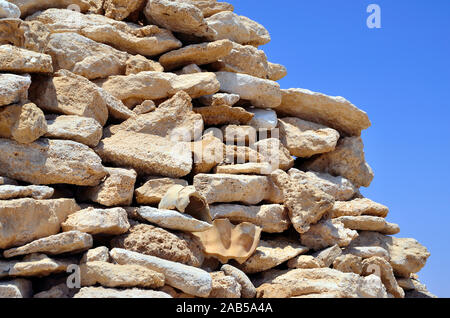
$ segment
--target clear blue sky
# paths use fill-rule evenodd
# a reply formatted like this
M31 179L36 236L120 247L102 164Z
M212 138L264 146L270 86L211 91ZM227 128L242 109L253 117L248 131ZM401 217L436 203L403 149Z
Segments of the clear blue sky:
M448 271L450 264L450 171L449 167L450 143L450 0L279 0L227 0L235 6L235 12L246 16L264 25L271 32L272 42L262 47L271 61L285 65L288 70L288 76L279 82L283 88L300 87L332 95L343 96L368 113L373 125L363 133L367 160L375 172L375 179L369 188L362 191L365 196L390 207L389 221L400 224L401 232L397 237L413 237L428 248L432 254L426 266L419 274L420 280L427 285L430 291L441 297L450 297L450 280ZM370 29L366 27L367 5L377 3L381 8L382 29Z

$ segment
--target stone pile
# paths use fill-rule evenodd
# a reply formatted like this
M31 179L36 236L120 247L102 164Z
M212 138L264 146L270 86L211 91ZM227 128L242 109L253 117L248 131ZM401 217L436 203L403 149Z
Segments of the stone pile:
M303 89L281 89L277 81L288 74L284 66L270 62L260 47L270 41L269 32L259 23L233 12L232 4L207 0L0 0L0 297L70 298L95 297L228 297L432 297L416 276L431 254L414 239L393 237L400 232L399 225L387 222L388 208L360 195L359 188L369 186L375 174L365 160L361 131L371 126L367 114L342 97L333 97Z

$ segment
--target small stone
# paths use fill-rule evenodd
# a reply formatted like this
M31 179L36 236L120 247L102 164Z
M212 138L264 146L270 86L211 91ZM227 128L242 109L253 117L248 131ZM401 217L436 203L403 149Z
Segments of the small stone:
M48 276L54 274L65 272L69 265L77 263L74 259L58 259L58 260L50 258L44 254L29 254L20 261L9 261L9 269L8 276L33 277L37 277Z
M357 246L353 247L347 247L344 251L345 255L349 254L360 257L363 259L370 258L376 256L381 257L389 261L390 260L390 256L388 250L382 247L378 246Z
M153 101L149 100L145 100L145 101L133 108L133 112L137 115L140 115L152 112L153 111L156 109L155 103Z
M202 96L203 97L198 98L198 100L202 105L207 106L218 106L223 105L232 106L237 103L240 99L240 96L236 94L218 93L215 94Z
M209 126L228 124L246 124L250 122L253 117L253 114L240 107L233 107L226 105L219 105L215 106L211 106L201 107L194 108L194 111L202 116L204 123Z
M344 216L356 216L365 215L384 218L388 215L389 210L388 207L365 198L358 198L353 200L344 202L340 201L335 202L333 208L329 211L329 215L333 218Z
M241 298L241 286L233 276L228 276L221 271L211 273L212 281L212 289L210 294L207 298Z
M69 215L66 221L61 224L62 228L64 232L75 230L95 235L96 234L118 235L127 232L130 227L128 220L126 211L122 208L102 209L95 209L91 207L91 208L84 209Z
M311 269L325 267L322 261L310 255L300 255L298 256L293 258L288 261L287 264L288 267L294 269L294 268L303 269Z
M268 62L269 70L268 79L275 81L281 80L283 78L287 75L287 69L283 65L274 63Z
M224 136L224 140L227 145L236 144L240 146L244 146L248 144L253 146L257 139L257 133L256 129L250 126L244 125L228 125L221 128Z
M29 197L40 200L44 199L48 199L52 197L54 193L54 189L50 187L44 186L37 186L33 185L29 186L2 185L1 185L0 186L0 200L4 200L24 198Z
M8 44L36 52L43 53L48 42L48 38L50 34L48 28L42 23L38 21L25 21L18 19L0 19L0 29L2 32L2 37L1 44Z
M28 50L10 45L0 45L0 71L6 72L21 73L53 73L52 61L52 57L46 54L39 53Z
M31 77L28 75L3 74L0 74L0 107L3 106L15 103L18 103L26 101L28 97L28 90L31 84Z
M82 263L98 261L103 262L109 262L109 249L105 246L101 246L99 247L90 249L84 253L84 254L80 262L80 264Z
M70 4L74 4L78 7L81 12L86 12L89 8L92 2L93 1L79 0L43 0L10 0L14 3L19 7L23 18L24 17L28 16L38 11L43 10L54 7L62 8L66 8Z
M194 174L203 173L208 173L216 166L224 161L224 155L227 149L221 139L215 137L213 133L207 133L202 136L202 139L191 143L191 150L193 154L193 160L194 162L192 171Z
M333 263L333 268L342 272L353 273L360 275L361 275L363 270L362 259L361 257L350 254L345 254L347 255L342 255L336 258Z
M335 245L330 247L323 250L317 252L313 254L314 257L324 265L324 267L329 267L332 265L336 258L342 255L342 251L338 244Z
M192 74L199 73L203 72L203 71L198 65L194 64L190 64L186 66L185 66L180 70L174 72L175 74L180 75Z
M138 204L147 205L157 205L170 187L177 184L184 186L188 185L187 181L182 179L162 178L152 177L154 178L149 179L145 184L135 190L135 194L136 200Z
M266 109L248 108L247 111L255 115L252 119L248 124L256 129L260 129L260 130L264 129L271 130L277 127L277 115L275 111L268 109Z
M215 168L214 172L218 174L242 174L269 175L275 170L270 163L262 162L264 163L249 163L230 165L220 165Z
M105 16L119 21L123 20L129 16L133 13L144 8L146 0L105 0L103 6L104 11L105 9Z
M157 291L145 289L130 288L126 289L120 289L97 287L84 287L79 290L79 292L72 297L74 298L102 298L100 299L109 298L165 298L172 298L170 295L161 291Z
M334 219L343 223L345 227L353 230L364 231L376 231L385 234L390 235L394 235L400 233L400 229L397 224L389 223L383 218L374 216L368 216L366 215L362 216L342 216Z
M241 288L241 297L244 298L254 298L256 295L256 289L251 281L246 274L237 268L227 264L225 264L219 269L223 272L228 276L234 277L236 281L240 284Z
M197 98L206 95L213 94L219 91L221 87L219 82L216 77L214 73L206 72L201 73L187 74L178 76L172 80L172 92L176 92L182 90L189 94L189 96L193 98Z
M233 5L225 2L217 2L217 0L188 0L184 2L188 2L200 9L202 12L204 17L206 18L223 11L233 11L234 9Z
M72 290L68 288L66 283L61 283L63 284L56 285L47 290L37 293L33 295L33 298L38 298L57 299L62 298L66 299L68 298L72 298L76 291Z
M365 276L372 274L374 274L380 277L383 283L386 288L387 292L397 298L404 298L405 294L402 288L398 284L395 278L393 270L391 266L385 259L376 256L363 260L362 263L363 271L362 275Z
M31 281L21 278L10 280L4 281L0 281L0 298L27 298L31 297L33 292L32 285Z
M142 72L149 71L160 72L164 72L164 67L159 63L149 59L141 55L133 55L128 57L126 64L125 75L136 74Z

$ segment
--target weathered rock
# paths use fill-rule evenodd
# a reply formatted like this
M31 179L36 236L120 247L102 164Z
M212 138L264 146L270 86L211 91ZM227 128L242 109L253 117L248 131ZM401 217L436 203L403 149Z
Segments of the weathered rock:
M73 298L172 298L169 294L159 291L139 289L136 288L119 290L120 289L97 287L84 287L76 294L75 294Z
M92 118L76 116L77 115L62 115L58 116L54 115L46 115L47 125L47 131L44 136L48 138L71 140L81 143L94 148L99 142L102 137L102 127L97 120Z
M334 206L329 212L330 217L334 218L344 216L356 216L365 215L384 218L388 215L389 210L388 207L365 198L358 198L353 200L345 202L339 201L335 202Z
M160 209L149 207L142 207L138 209L138 214L143 218L149 222L157 225L161 227L173 230L177 230L189 232L201 232L209 229L212 227L209 223L195 219L195 218L189 215L181 213L176 211L164 209Z
M155 104L153 101L149 100L145 100L145 101L133 108L133 112L137 115L139 115L149 113L155 110L156 108Z
M0 267L4 267L4 272L7 272L9 276L18 277L31 277L35 276L40 277L58 273L65 272L68 266L76 262L74 259L54 259L50 258L44 254L29 254L20 261L11 261L7 262L6 266L0 264Z
M349 181L343 177L340 176L336 177L325 173L321 173L312 171L304 172L294 168L293 168L288 171L291 178L297 183L303 184L307 184L313 186L334 197L336 201L345 201L350 199L354 197L358 189ZM331 214L335 209L340 206L341 202L335 202L333 206L327 214ZM349 202L354 202L355 200Z
M89 0L44 0L46 1L40 0L9 0L18 6L21 12L21 16L24 17L28 16L38 11L43 10L50 8L66 8L71 5L76 5L81 12L87 12L91 4Z
M263 232L272 233L279 233L283 232L289 228L290 222L287 211L282 205L274 204L258 206L250 206L231 204L223 204L219 205L210 205L210 211L213 219L227 218L234 223L249 222L261 227Z
M18 103L27 100L28 94L28 90L31 84L31 79L29 75L2 74L0 74L0 106L9 105L9 104Z
M36 253L43 253L53 255L61 254L70 252L77 253L85 250L91 248L93 244L93 240L91 235L77 231L71 231L69 232L61 233L35 240L25 245L19 247L6 250L3 253L4 257L8 258L21 255Z
M234 277L241 287L241 297L244 298L254 298L256 295L256 289L251 281L246 274L237 268L233 266L226 264L219 269L223 272L228 276Z
M250 126L246 125L226 125L221 128L223 133L224 139L227 145L234 144L236 143L239 146L244 146L248 144L253 146L257 139L257 133L256 129Z
M224 161L224 157L226 150L226 148L221 139L215 137L212 133L207 133L203 135L201 140L191 143L191 150L193 154L193 162L194 162L192 171L194 174L203 173L207 173L211 171L216 166Z
M134 186L137 175L133 169L111 168L104 168L108 173L108 175L104 181L100 184L98 186L85 188L80 191L80 197L93 201L108 207L117 206L127 206L132 203L134 191Z
M225 274L221 271L211 273L212 281L212 288L211 292L207 298L241 298L241 287L237 280L233 276L229 276Z
M89 186L97 185L106 174L105 170L101 163L101 159L89 147L72 141L60 140L51 140L42 138L30 144L25 145L9 140L0 138L0 168L0 174L19 180L35 184L57 184L62 183Z
M311 269L325 267L322 261L321 261L310 255L300 255L298 256L293 258L288 261L287 264L288 267L294 269L294 268L301 269Z
M4 281L0 281L0 298L27 298L31 297L33 292L32 285L31 281L24 279L20 278L16 279Z
M279 239L267 240L260 240L259 244L254 253L243 263L237 267L247 274L251 274L265 271L275 267L299 255L307 252L309 248L303 246L297 242L288 240L284 238L277 238Z
M268 162L272 167L273 170L281 169L284 170L288 170L294 166L294 159L289 152L278 139L274 138L267 138L259 141L254 144L254 148L258 151L258 154L262 156L262 161Z
M363 277L353 273L343 273L334 269L324 268L316 269L296 269L281 271L277 271L269 274L264 284L257 288L258 293L257 297L264 298L311 297L361 298L387 298L386 290L378 276L374 275Z
M358 232L345 228L341 222L336 221L327 219L328 220L323 220L316 224L311 225L309 230L301 235L301 240L302 244L313 249L318 250L331 246L336 244L342 247L348 246L352 240L358 237Z
M202 96L216 93L220 90L221 86L214 73L206 72L201 73L187 74L178 76L172 80L172 86L173 92L183 90L187 93L193 98L197 98Z
M404 298L405 294L402 288L398 284L396 280L391 266L385 259L375 256L362 261L362 275L365 276L369 275L374 274L380 277L383 283L386 288L387 292L397 298Z
M106 262L94 261L81 264L80 268L81 286L91 286L98 283L103 286L108 287L141 287L156 288L164 286L164 275L160 273L139 265L121 265L108 263Z
M180 91L171 98L160 105L155 111L145 114L130 118L114 128L114 131L124 130L134 132L149 134L165 137L171 137L172 140L179 138L184 141L198 140L203 132L203 123L202 116L193 112L192 107L191 99L186 92Z
M150 225L144 224L140 224L131 227L128 233L115 237L111 242L111 247L121 248L143 254L158 257L163 259L196 267L200 267L204 261L204 257L197 239L190 235L181 233L175 234L160 228Z
M53 73L52 60L50 55L35 52L21 48L15 47L11 45L0 45L0 70L2 71L18 73Z
M241 99L249 100L253 106L263 108L275 108L281 104L281 92L279 84L273 81L262 79L248 75L229 72L216 72L216 77L220 84L220 90L225 92L239 95Z
M204 121L205 125L211 126L212 125L235 124L246 124L250 122L254 115L251 113L240 107L233 107L226 105L219 105L215 106L210 106L193 108L195 112L201 115Z
M303 158L307 158L317 154L326 153L334 150L339 138L339 133L335 130L322 125L306 121L299 118L291 117L287 117L278 120L278 126L280 130L280 139L290 152L294 156Z
M174 50L161 56L159 59L160 64L168 71L192 64L200 65L209 64L219 60L219 59L228 55L233 47L233 43L228 40L220 40L213 42L208 42L200 44L189 45L177 50Z
M4 185L3 185L0 185L0 200L4 200L24 198L30 197L34 199L42 200L43 199L47 199L53 196L54 190L53 188L45 186L37 186L33 185L29 186Z
M155 177L150 179L143 185L135 190L136 203L141 204L157 205L170 187L177 184L184 186L188 185L187 181L182 179L163 178L159 178Z
M366 113L358 108L342 97L333 97L303 89L289 89L287 90L282 90L282 103L275 109L279 115L286 116L293 116L321 124L334 129L345 135L352 135L359 136L362 130L372 126Z
M197 232L193 234L199 238L202 244L204 253L207 256L217 258L223 263L227 263L231 258L241 264L247 260L254 252L258 245L260 238L261 228L250 223L246 222L241 223L235 226L226 219L217 219L213 221L213 228L207 230L202 232Z
M186 66L185 66L179 70L174 72L175 74L180 75L192 74L199 73L203 72L203 71L200 67L195 64L190 64Z
M247 108L249 109L246 110L254 115L254 116L250 122L247 124L257 129L262 130L264 129L271 130L277 126L277 116L275 111L268 109Z
M9 18L19 18L21 14L21 12L18 6L13 3L6 1L1 0L0 3L0 19Z
M18 185L17 181L14 180L10 178L6 177L0 176L0 185Z
M330 267L333 263L337 257L339 257L342 253L342 251L338 244L335 245L320 251L314 253L313 256L325 266L323 267Z
M207 25L216 32L215 39L229 39L234 42L245 45L249 45L258 46L266 44L271 40L269 33L263 26L256 22L251 20L247 17L241 16L229 11L223 11L225 12L220 12L206 19Z
M61 223L66 219L68 215L80 209L73 199L37 200L27 199L7 200L0 200L0 222L2 225L0 232L0 248L4 249L25 244L37 239L55 234L59 232Z
M45 298L49 299L50 297L51 299L64 298L62 299L72 298L76 291L69 288L68 288L66 283L63 283L56 285L47 290L43 291L40 292L33 295L33 298Z
M135 113L133 112L118 99L116 98L108 92L100 88L97 89L104 100L108 109L109 116L113 118L121 120L125 120L131 117L135 116Z
M128 220L126 211L122 208L102 209L95 209L91 207L91 208L84 209L69 215L66 221L61 224L63 231L79 231L91 234L97 234L118 235L127 232L130 227Z
M282 190L284 199L284 205L288 208L289 217L296 231L302 234L308 232L311 225L319 221L326 212L332 207L334 200L331 196L322 191L317 188L304 184L296 184L285 171L277 170L270 175L271 180Z
M335 150L331 152L323 154L318 157L307 162L302 165L302 168L322 172L329 173L333 175L339 175L344 177L351 181L356 186L361 186L368 187L373 179L374 175L370 166L366 163L363 149L364 147L363 143L360 137L348 137L340 139Z
M334 219L343 223L345 227L353 230L364 231L376 231L385 234L390 235L394 235L399 233L401 228L396 224L387 222L384 218L373 216L369 216L366 215L362 216L344 216L338 217Z
M265 157L253 148L244 146L230 145L225 145L225 158L223 159L223 163L228 164L240 164L250 162L269 162L270 157ZM278 140L278 145L280 144ZM293 165L293 160L292 163Z
M273 81L277 81L283 78L287 75L287 69L283 65L274 63L268 62L269 69L268 78L269 79Z
M252 205L257 204L263 200L275 203L281 203L283 200L281 192L272 182L268 177L264 176L235 175L219 174L209 175L207 174L197 174L194 178L194 185L198 192L204 196L209 204L220 202L224 203L231 202L241 202L245 204Z
M103 126L106 122L108 118L108 109L105 102L96 85L92 83L87 79L81 76L72 73L66 70L59 70L53 77L43 78L37 81L33 81L30 90L30 99L43 109L51 112L69 115L75 115L92 118L96 120Z
M243 174L270 175L275 169L271 164L266 162L260 163L249 163L230 165L220 165L214 168L214 172L218 174Z
M75 11L59 9L49 9L41 12L37 12L26 20L39 21L45 24L51 33L75 32L89 38L94 41L110 45L119 50L127 52L131 54L139 54L145 56L154 56L181 47L181 42L174 37L171 32L160 28L154 25L140 26L136 24L113 20L101 15L93 14L85 15Z
M236 94L218 93L215 94L202 96L203 97L198 98L198 100L202 105L207 106L218 106L223 105L232 106L237 103L240 99L240 96Z
M143 56L139 55L135 55L133 56L129 56L128 61L127 59L126 64L125 75L136 74L141 72L148 71L163 72L164 70L163 66L159 63L152 60L148 59Z
M233 11L234 9L233 5L225 2L217 2L217 0L188 0L184 1L187 2L195 6L201 10L205 18L209 17L217 13L224 11Z
M342 255L336 258L333 263L333 268L342 272L351 273L359 274L360 276L363 270L362 259L361 257L350 254L345 254L347 255Z
M105 16L119 21L123 20L129 16L133 13L144 8L146 1L144 0L105 0L103 6L104 11L105 9Z
M90 249L84 253L84 254L80 262L81 263L92 262L96 261L105 262L109 262L110 257L109 256L109 250L106 246L101 246L96 248Z
M363 259L370 258L376 256L381 257L387 260L388 261L390 260L390 256L388 250L380 246L357 246L353 247L349 247L345 248L343 254L348 255L350 254L356 256L360 257Z
M124 167L130 167L134 169L139 173L172 177L180 177L188 175L192 168L192 154L188 143L176 142L158 136L126 131L120 131L108 138L103 139L96 148L95 150L105 162L112 163Z
M89 79L104 78L113 75L120 75L125 74L125 65L128 57L126 53L113 48L111 46L99 43L77 33L68 32L62 33L55 33L51 35L45 52L52 57L54 70L57 71L61 69L65 69Z
M118 248L113 248L110 253L111 257L119 264L131 264L140 265L164 274L165 278L165 283L171 286L179 289L188 294L201 297L207 297L210 293L212 289L212 279L209 273L203 270L190 266L179 263L169 261L156 257L142 254Z
M48 28L42 23L37 21L23 21L19 19L0 19L0 29L1 35L0 40L0 44L9 44L32 51L43 53L47 44L49 35L50 35Z

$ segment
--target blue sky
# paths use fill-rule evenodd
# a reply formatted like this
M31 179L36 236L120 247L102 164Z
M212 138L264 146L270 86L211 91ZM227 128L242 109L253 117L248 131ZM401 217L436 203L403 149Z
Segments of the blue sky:
M389 221L400 224L401 232L397 237L413 237L428 248L432 254L426 266L419 274L420 280L427 285L430 291L441 297L450 297L450 279L448 273L450 260L450 170L448 166L450 151L450 0L281 0L227 0L235 6L235 12L249 17L265 26L272 35L272 42L262 47L271 61L285 65L288 70L288 76L280 81L282 88L301 87L328 94L343 96L368 113L373 125L363 133L367 160L375 172L375 179L369 188L361 190L365 196L390 207ZM370 29L366 26L367 6L374 2L381 7L381 29Z

